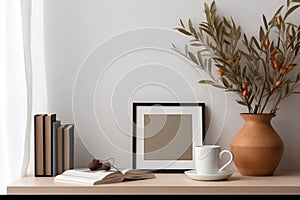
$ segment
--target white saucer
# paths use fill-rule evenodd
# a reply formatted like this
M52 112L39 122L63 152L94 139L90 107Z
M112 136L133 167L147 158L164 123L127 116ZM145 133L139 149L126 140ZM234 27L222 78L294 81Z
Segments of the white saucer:
M184 172L185 175L190 178L194 180L203 180L207 181L218 180L224 180L230 177L233 173L233 171L225 171L225 170L219 173L213 174L197 174L195 169L191 170L189 170Z

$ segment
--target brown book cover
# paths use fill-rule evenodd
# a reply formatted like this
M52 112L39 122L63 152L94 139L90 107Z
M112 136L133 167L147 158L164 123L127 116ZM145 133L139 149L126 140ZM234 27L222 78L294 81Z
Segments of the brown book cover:
M74 167L74 124L66 124L65 128L64 129L64 171L66 170L73 169Z
M40 176L44 176L44 130L43 125L44 127L43 118L46 115L44 114L37 114L35 115L34 116L34 145L35 161L34 165L35 169L35 173L34 173L36 177Z
M52 151L53 143L53 124L56 120L56 114L49 114L44 116L44 121L43 119L44 125L44 133L45 137L44 138L45 143L44 149L45 163L45 176L53 176L54 172L53 174L53 149Z
M57 140L57 152L56 150L57 156L56 154L57 160L57 174L61 174L64 170L64 129L65 125L60 125L57 129L56 142Z

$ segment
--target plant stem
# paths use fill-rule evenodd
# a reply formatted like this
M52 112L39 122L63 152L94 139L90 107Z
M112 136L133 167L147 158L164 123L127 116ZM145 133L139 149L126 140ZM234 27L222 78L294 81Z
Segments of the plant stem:
M260 113L264 113L263 112L269 100L273 93L274 92L270 92L270 93L267 97L262 108Z

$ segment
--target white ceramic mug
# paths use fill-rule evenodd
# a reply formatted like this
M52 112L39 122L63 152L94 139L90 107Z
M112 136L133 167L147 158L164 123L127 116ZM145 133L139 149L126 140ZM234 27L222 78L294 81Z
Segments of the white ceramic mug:
M199 174L215 174L221 172L226 167L233 161L233 155L231 151L227 150L219 150L222 148L218 145L204 145L200 146L196 146L195 149L195 165L196 173ZM223 153L226 153L230 156L228 161L220 167L220 163Z

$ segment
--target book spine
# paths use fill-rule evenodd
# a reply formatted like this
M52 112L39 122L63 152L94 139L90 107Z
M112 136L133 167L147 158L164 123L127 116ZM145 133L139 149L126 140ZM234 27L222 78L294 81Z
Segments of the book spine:
M53 132L52 137L52 162L53 176L56 176L58 173L58 169L57 165L58 161L57 156L58 152L57 154L57 145L58 147L57 138L57 130L60 125L61 125L61 121L60 120L56 120L53 124L52 128Z
M60 125L57 129L57 135L56 139L57 143L57 174L61 174L64 170L64 129L65 125Z
M70 154L69 167L70 169L74 169L74 142L75 144L74 137L74 126L72 123L72 127L69 129L70 145Z
M74 125L72 124L67 124L64 130L64 171L70 169L72 169L74 166Z
M44 145L45 165L45 176L53 176L53 151L52 149L54 141L53 140L53 124L56 120L56 114L50 114L45 116L43 121L44 123L44 128L45 134L44 141L45 147Z
M34 173L36 177L40 176L44 176L44 133L43 122L44 114L38 114L34 115L34 146L35 160L34 158L35 164L35 173Z

